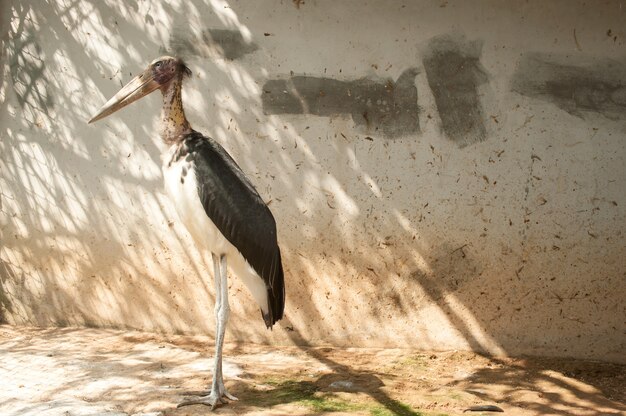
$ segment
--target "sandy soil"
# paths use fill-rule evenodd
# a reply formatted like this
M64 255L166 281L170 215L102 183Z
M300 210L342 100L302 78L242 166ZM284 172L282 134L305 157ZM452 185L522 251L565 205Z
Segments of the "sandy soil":
M276 347L228 344L225 351L225 379L229 391L241 399L216 409L215 414L258 415L295 415L356 414L380 416L387 415L461 415L466 408L477 405L497 405L508 415L593 415L626 414L626 366L596 362L547 358L494 359L467 352L429 352L394 349L357 349ZM199 405L177 409L175 405L183 400L185 391L206 388L211 378L212 338L200 336L178 336L114 330L72 328L54 329L19 328L0 325L0 415L112 415L177 416L210 414L209 408ZM500 414L480 412L471 414Z

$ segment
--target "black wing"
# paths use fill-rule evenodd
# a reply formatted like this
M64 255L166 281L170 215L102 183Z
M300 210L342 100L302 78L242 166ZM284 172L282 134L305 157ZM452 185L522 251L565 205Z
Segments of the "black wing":
M271 212L254 187L237 164L219 143L194 131L185 138L181 150L188 160L194 162L198 187L198 193L206 213L224 236L240 251L243 256L265 282L267 288L269 312L263 315L266 325L270 327L283 316L285 295L284 280L280 251L277 241L276 224Z

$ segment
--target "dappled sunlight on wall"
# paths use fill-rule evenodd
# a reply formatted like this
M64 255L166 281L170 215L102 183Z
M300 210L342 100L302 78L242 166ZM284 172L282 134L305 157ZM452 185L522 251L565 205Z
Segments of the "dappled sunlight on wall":
M17 323L56 324L123 325L174 330L189 330L188 324L166 320L173 289L167 276L180 271L191 275L206 273L198 253L191 252L188 259L171 258L170 250L183 251L178 234L186 233L175 226L160 238L157 234L140 232L137 228L170 227L174 222L173 213L163 195L155 191L161 184L159 155L150 144L135 141L136 132L148 131L150 126L130 126L118 120L110 120L107 130L99 132L84 123L101 99L96 86L104 83L102 72L114 75L105 68L113 62L130 61L134 49L120 50L113 56L105 45L95 54L90 47L94 38L114 36L99 19L112 17L97 11L97 4L79 2L72 4L42 4L38 7L11 7L7 63L2 85L3 104L12 119L11 126L3 132L3 212L10 221L3 230L3 264L10 279L3 279L6 320ZM187 308L204 310L190 298L178 301ZM195 290L209 296L205 286L200 281ZM13 105L11 98L17 96L18 106Z
M519 32L528 30L511 10L490 4L490 10L515 22L494 39L495 28L463 20L475 12L462 5L446 8L388 7L384 1L370 5L370 12L355 16L348 4L336 5L336 20L319 4L299 8L286 4L208 1L134 2L76 0L29 5L3 4L0 94L0 236L0 320L15 324L112 326L174 332L213 332L213 287L209 255L197 251L164 193L156 122L160 101L157 93L92 126L85 123L107 98L160 54L182 55L193 72L182 93L188 117L195 129L218 140L247 173L276 217L286 273L287 297L286 317L274 331L266 331L250 295L237 279L232 279L230 339L283 343L419 347L433 349L469 349L496 354L542 353L616 359L620 350L618 295L623 288L623 243L624 197L618 181L624 179L623 118L593 114L581 118L509 89L520 54L531 50ZM271 91L303 101L300 112L280 113L262 99L269 81L286 86L297 75L312 85L358 86L358 94L376 93L374 100L351 96L333 106L337 114L315 114L307 103L317 98L308 90ZM436 75L441 43L480 73L441 81ZM480 137L465 140L454 115L439 113L479 101L483 111L472 111ZM418 98L409 117L386 119L386 93L395 96ZM441 104L440 83L469 91L468 99ZM536 25L545 20L539 7L519 12ZM458 34L442 28L441 21L459 21ZM543 45L541 52L560 53L562 45ZM396 83L407 70L415 85ZM591 24L599 27L612 18L608 12ZM320 89L319 98L336 99ZM383 26L373 32L370 19ZM376 112L360 111L376 105Z

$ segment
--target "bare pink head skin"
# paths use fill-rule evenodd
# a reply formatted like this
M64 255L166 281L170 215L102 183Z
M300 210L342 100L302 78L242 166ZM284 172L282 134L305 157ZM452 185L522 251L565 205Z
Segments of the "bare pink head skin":
M87 123L91 123L106 117L158 89L163 93L162 130L162 137L169 142L173 136L191 130L184 114L181 95L183 77L191 76L191 72L181 59L168 56L163 56L156 59L140 74L127 83L121 90L105 103L102 107Z

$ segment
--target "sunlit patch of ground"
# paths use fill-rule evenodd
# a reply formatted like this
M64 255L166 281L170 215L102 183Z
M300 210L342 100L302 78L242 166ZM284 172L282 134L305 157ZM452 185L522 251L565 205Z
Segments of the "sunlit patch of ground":
M227 344L224 367L226 385L240 400L216 409L215 414L260 415L295 415L356 414L377 416L400 415L410 416L461 415L467 407L479 405L497 405L509 415L590 415L623 414L626 410L626 366L588 361L543 358L497 359L466 352L426 352L396 349L352 349L279 347ZM211 380L212 339L204 336L175 336L128 331L74 328L42 329L0 326L0 415L151 415L176 416L208 414L210 409L202 406L176 407L183 399L185 391L204 389Z

